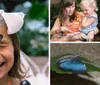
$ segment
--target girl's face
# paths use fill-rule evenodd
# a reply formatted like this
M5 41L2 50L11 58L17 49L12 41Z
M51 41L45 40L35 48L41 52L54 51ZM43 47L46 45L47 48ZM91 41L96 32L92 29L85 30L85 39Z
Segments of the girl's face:
M66 10L67 17L68 16L74 15L73 14L75 10L75 3L74 1L72 5L65 8Z
M14 62L14 48L11 40L7 33L6 26L4 24L0 24L0 34L4 36L3 37L0 41L0 79L1 79L8 74L8 73L12 66Z
M89 16L91 16L93 14L94 10L95 9L91 8L93 7L88 4L85 4L81 6L82 11L84 15Z

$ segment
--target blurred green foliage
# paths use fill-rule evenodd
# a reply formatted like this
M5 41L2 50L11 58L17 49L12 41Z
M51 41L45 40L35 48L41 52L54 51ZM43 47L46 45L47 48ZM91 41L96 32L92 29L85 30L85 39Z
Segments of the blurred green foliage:
M25 17L25 22L22 28L18 33L19 38L20 40L21 48L27 55L34 56L32 55L37 56L48 56L48 29L49 31L48 24L48 1L44 0L21 0L23 1L19 0L10 0L9 1L8 5L6 2L9 0L5 0L6 1L0 1L0 8L6 10L4 11L8 11L12 12L10 11L20 12L24 12L26 14Z

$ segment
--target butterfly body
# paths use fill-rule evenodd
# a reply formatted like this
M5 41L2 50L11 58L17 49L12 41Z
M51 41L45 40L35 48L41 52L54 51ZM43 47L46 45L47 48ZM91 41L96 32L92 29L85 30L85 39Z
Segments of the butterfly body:
M76 56L69 58L65 58L58 61L59 65L59 68L65 71L78 72L82 72L86 71L86 67L84 63L83 62L79 60L79 55L76 55Z

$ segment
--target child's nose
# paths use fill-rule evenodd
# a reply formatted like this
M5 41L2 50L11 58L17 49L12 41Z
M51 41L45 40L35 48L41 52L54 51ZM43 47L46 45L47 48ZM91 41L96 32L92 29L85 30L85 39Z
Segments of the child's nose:
M86 11L83 11L84 14L86 14Z
M86 14L85 10L83 13Z

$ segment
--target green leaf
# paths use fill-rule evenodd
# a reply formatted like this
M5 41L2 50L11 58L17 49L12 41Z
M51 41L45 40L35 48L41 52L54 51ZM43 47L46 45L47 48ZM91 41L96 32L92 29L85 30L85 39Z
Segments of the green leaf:
M51 60L51 69L52 71L56 71L56 73L67 74L65 73L70 74L72 73L70 72L66 72L59 69L58 70L58 66L57 62L56 62L59 57L57 55L56 57L52 57Z

